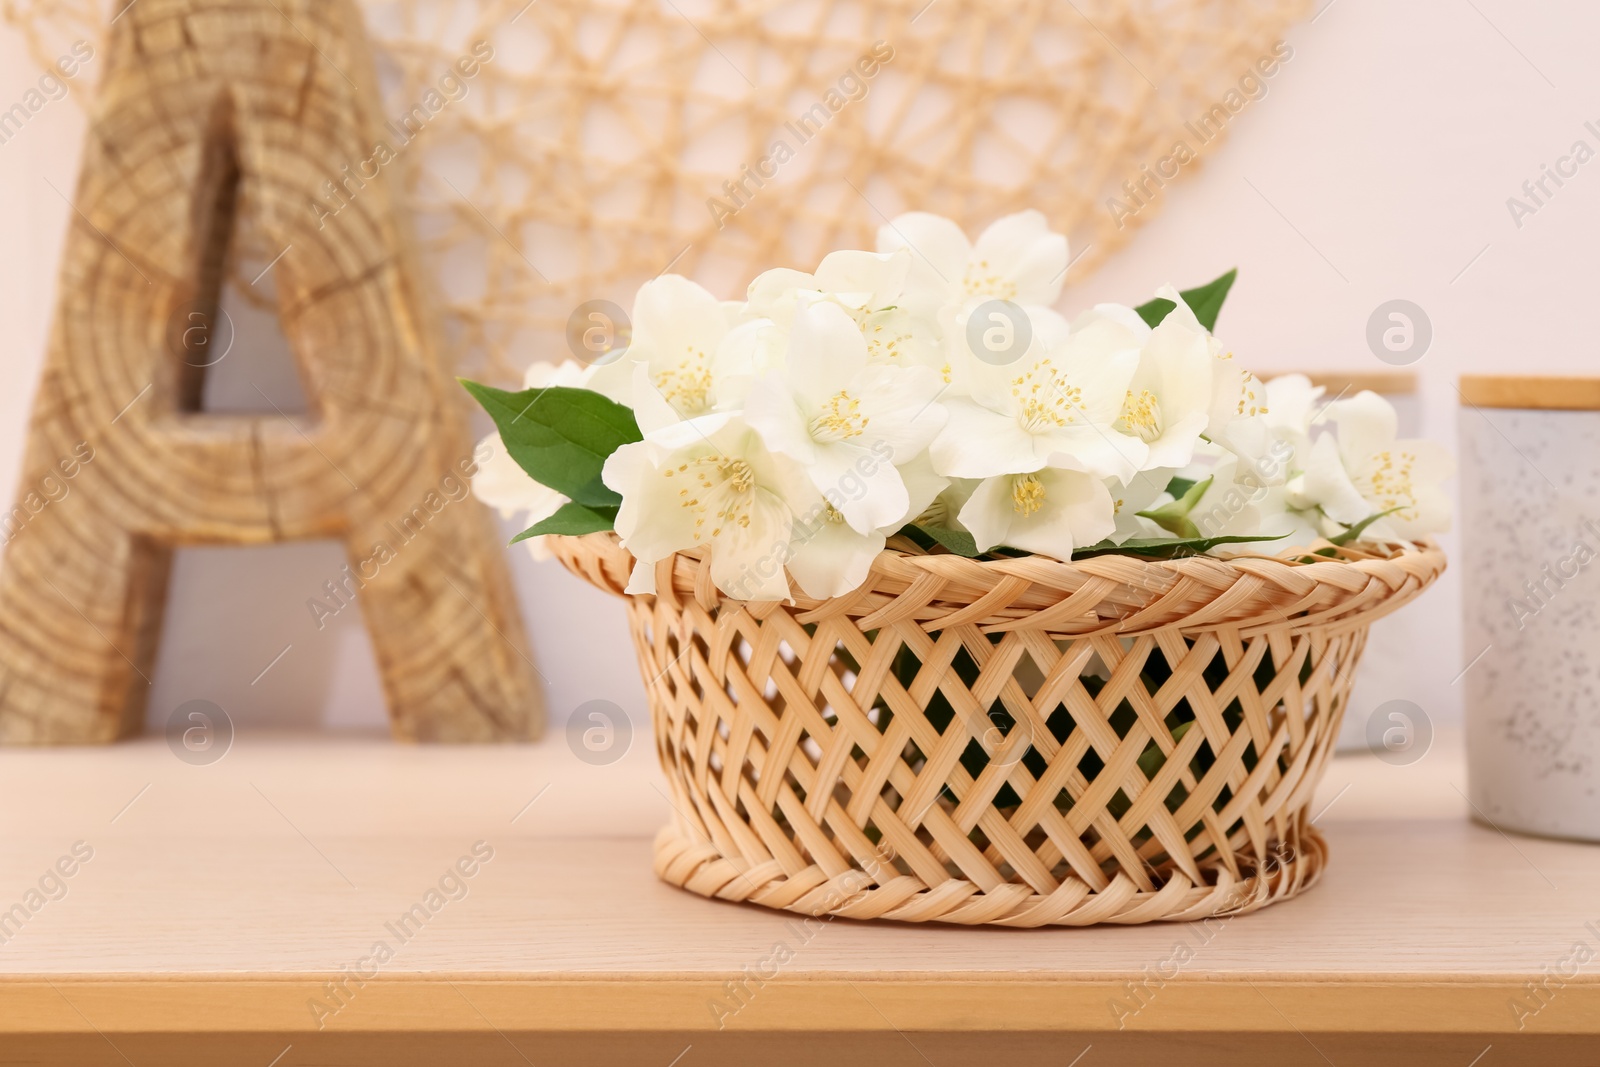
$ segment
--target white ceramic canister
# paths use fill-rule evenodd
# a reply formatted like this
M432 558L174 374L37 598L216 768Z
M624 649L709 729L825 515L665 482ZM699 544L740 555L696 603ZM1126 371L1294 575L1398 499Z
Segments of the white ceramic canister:
M1368 734L1379 708L1398 698L1424 702L1425 694L1420 693L1413 661L1418 648L1426 646L1428 634L1437 632L1430 619L1434 598L1425 597L1404 610L1380 619L1372 625L1346 707L1337 744L1338 751L1368 750L1372 745ZM1422 437L1422 404L1414 372L1398 371L1307 373L1313 384L1325 389L1319 404L1354 396L1365 389L1377 393L1394 404L1400 438ZM1386 717L1378 729L1388 728Z
M1476 818L1503 829L1600 841L1600 379L1501 377L1464 377L1459 415L1464 655L1464 674L1470 798Z

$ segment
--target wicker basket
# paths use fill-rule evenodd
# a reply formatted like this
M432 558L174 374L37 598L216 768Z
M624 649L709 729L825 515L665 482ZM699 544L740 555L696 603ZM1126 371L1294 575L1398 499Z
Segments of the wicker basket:
M1353 672L1370 622L1413 598L1444 570L1444 556L1434 547L1376 553L1345 548L1310 563L1260 557L1153 561L1111 554L1067 563L1035 557L982 561L918 550L897 540L879 556L865 585L847 598L786 604L738 602L719 594L701 557L682 553L657 565L657 595L628 597L630 618L676 817L655 839L655 871L666 881L702 895L815 915L1025 926L1188 920L1250 911L1308 889L1321 873L1327 851L1306 810L1336 740ZM611 533L550 540L567 568L620 596L633 561Z

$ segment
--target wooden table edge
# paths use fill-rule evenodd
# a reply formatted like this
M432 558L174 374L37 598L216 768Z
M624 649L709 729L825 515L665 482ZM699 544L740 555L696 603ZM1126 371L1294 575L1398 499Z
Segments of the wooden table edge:
M81 975L16 976L0 979L0 1034L173 1033L465 1033L501 1031L546 1034L765 1032L994 1031L1127 1032L1600 1034L1600 975L1573 976L1301 975L1297 976L1181 975L1165 981L1156 974L1052 980L1009 975L956 979L865 973L852 975L749 977L630 975L587 976L381 975L363 983L337 975L227 975L186 977Z

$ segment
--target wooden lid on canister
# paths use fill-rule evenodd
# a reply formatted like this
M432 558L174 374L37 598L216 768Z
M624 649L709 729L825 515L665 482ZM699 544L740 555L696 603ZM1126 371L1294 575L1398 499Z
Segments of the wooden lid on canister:
M1557 410L1600 410L1600 378L1570 376L1462 375L1458 389L1463 403L1470 406L1503 409Z
M1399 396L1415 394L1417 390L1417 375L1411 371L1349 371L1330 370L1304 372L1314 386L1322 386L1329 395L1354 395L1363 391L1370 391L1385 396Z

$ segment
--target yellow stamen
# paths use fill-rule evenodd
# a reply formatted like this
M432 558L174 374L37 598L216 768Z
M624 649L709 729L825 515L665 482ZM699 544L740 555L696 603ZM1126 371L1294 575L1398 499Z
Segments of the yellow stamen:
M1014 481L1012 494L1014 510L1019 516L1026 517L1035 514L1043 507L1046 497L1045 487L1035 474L1027 474L1019 477Z
M1375 466L1368 477L1372 497L1378 501L1380 511L1399 510L1394 513L1403 519L1416 518L1417 495L1414 481L1415 453L1401 451L1397 457L1389 449L1374 455Z
M1137 395L1131 390L1127 391L1119 419L1115 428L1121 432L1137 437L1148 443L1161 437L1164 427L1158 398L1148 390L1141 389Z
M969 263L962 283L968 296L986 296L1013 301L1017 295L1017 287L1014 281L1003 277L994 271L986 259Z
M749 528L757 474L746 460L714 455L700 458L675 468L678 474L691 469L701 491L698 495L679 500L679 505L696 514L692 530L695 541L702 539L707 518L714 520L709 535L713 539L719 537L730 522L743 529ZM680 497L687 497L688 489L680 490ZM663 474L669 476L675 472L669 469Z
M1030 433L1052 428L1062 428L1075 423L1082 400L1082 389L1069 383L1065 372L1057 369L1050 357L1038 360L1028 371L1012 380L1011 395L1016 403L1018 422Z
M810 431L813 437L825 441L838 441L860 436L869 424L870 417L860 414L860 400L842 389L827 401L822 410L811 422Z
M704 413L708 410L712 380L709 357L703 350L691 348L677 366L654 375L653 382L658 391L679 413L689 417Z

